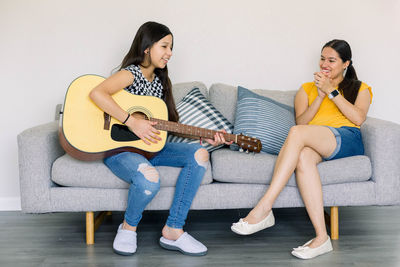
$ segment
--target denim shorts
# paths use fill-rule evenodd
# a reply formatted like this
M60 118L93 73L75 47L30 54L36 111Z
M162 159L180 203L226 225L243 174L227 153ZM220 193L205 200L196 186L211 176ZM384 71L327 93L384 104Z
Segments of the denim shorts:
M330 160L342 158L352 156L360 155L364 155L364 148L360 129L356 127L351 127L345 126L338 128L327 126L334 134L336 139L337 144L336 148L332 154L328 157L323 160Z

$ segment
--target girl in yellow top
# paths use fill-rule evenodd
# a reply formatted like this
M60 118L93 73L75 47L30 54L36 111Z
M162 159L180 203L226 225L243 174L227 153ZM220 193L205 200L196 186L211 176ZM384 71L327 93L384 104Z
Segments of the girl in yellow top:
M292 127L280 152L277 159L271 184L266 193L246 217L235 223L231 227L234 232L244 235L251 234L274 225L275 220L272 211L273 204L295 170L296 172L296 181L308 213L316 233L316 237L300 247L293 249L292 254L297 257L304 259L309 259L333 250L331 242L326 230L324 216L322 188L317 166L323 159L327 160L363 154L364 150L359 127L365 121L372 98L372 93L370 87L358 80L351 60L352 56L349 44L343 40L332 40L324 45L321 53L320 64L320 71L315 73L313 82L303 84L298 91L295 100L296 126Z

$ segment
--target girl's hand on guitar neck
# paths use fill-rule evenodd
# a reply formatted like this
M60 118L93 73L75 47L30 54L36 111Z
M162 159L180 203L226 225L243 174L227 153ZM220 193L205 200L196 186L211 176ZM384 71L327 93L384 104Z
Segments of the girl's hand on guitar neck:
M227 133L226 132L225 130L221 130L221 131L216 133L214 137L214 141L213 139L205 139L207 142L213 146L217 146L222 144L226 144L229 145L233 143L233 141L227 142L224 137L223 133Z
M158 136L161 133L156 129L153 126L157 124L157 122L147 120L138 118L131 116L125 124L129 127L128 128L146 144L151 146L151 143L156 143L162 139Z

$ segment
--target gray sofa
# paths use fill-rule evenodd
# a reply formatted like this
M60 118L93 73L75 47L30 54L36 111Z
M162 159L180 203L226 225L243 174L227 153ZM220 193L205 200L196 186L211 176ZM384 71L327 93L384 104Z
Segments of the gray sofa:
M86 212L86 240L88 244L94 244L94 232L100 224L107 211L122 211L126 208L128 185L110 172L101 161L89 162L78 161L65 154L58 141L58 120L28 129L18 135L19 163L22 211L26 213L70 212ZM365 147L366 156L358 156L324 162L318 165L322 180L324 203L326 207L330 207L330 215L331 238L338 239L338 206L389 205L400 204L400 125L375 118L368 118L361 128ZM200 188L192 205L192 210L252 208L266 190L271 179L276 156L268 154L247 154L225 148L221 148L211 153L211 164L208 168ZM199 82L174 84L174 94L177 104L193 87L197 87L230 122L234 123L237 87L221 84L213 84L208 90L204 84ZM171 206L174 190L174 185L180 169L169 167L158 167L162 179L160 192L148 206L147 210L167 210ZM293 176L275 203L274 208L304 206ZM280 102L293 106L295 91L254 90L255 92L272 98ZM94 212L101 212L94 218Z

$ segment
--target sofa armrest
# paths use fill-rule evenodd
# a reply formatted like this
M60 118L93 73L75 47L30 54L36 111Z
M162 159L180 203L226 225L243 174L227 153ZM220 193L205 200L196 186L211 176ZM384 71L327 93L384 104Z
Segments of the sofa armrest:
M21 198L21 206L23 212L34 213L42 213L51 211L50 189L54 184L51 180L51 170L53 162L65 152L59 144L58 133L58 121L53 122L41 125L25 130L17 136L18 144L19 170Z
M378 205L389 205L400 204L400 125L396 123L369 117L361 127L362 136L365 148L365 154L370 157L372 166L372 180L376 182L376 201Z

